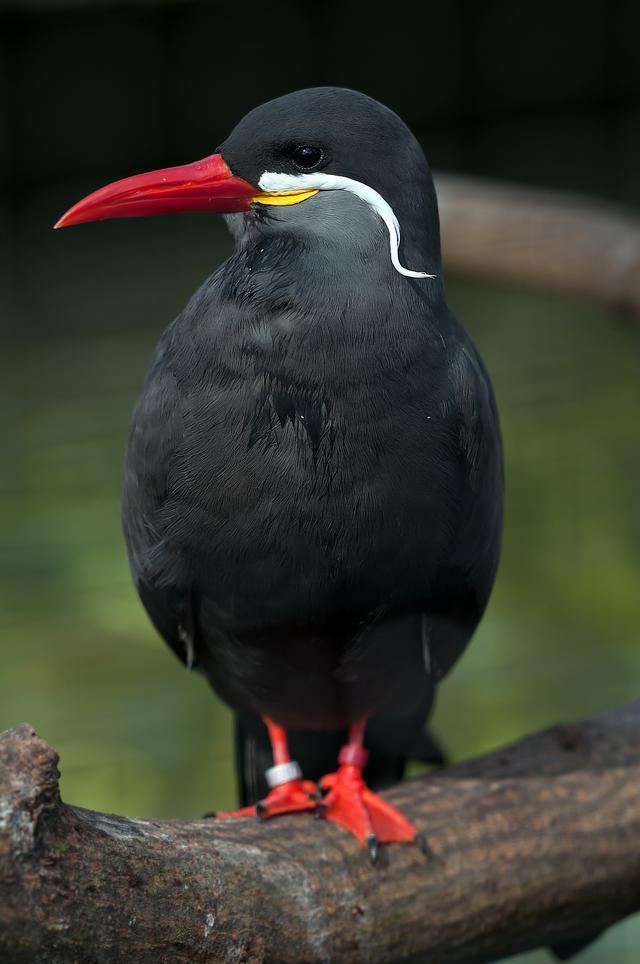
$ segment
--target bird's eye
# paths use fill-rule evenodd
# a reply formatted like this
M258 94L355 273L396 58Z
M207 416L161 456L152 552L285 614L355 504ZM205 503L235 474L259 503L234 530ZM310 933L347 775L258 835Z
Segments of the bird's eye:
M291 151L291 156L296 166L301 170L308 171L317 166L323 158L323 152L318 148L311 145L298 145Z

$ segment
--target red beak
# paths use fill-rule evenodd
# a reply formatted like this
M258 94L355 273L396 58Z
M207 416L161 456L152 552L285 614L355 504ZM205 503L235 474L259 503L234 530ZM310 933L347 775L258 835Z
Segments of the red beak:
M81 200L67 211L56 224L56 228L102 219L144 216L191 211L210 211L228 213L248 210L252 199L260 193L259 189L240 178L234 176L220 154L215 154L190 164L163 169L126 178L105 186Z

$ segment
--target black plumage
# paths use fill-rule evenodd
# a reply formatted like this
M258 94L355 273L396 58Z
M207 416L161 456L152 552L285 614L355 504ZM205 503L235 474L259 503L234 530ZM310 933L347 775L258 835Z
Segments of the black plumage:
M129 177L100 189L74 206L55 225L189 210L226 211L235 251L207 280L160 340L133 417L124 473L123 523L132 572L142 600L159 631L182 660L199 668L224 700L236 708L239 769L245 798L262 794L262 771L273 754L258 812L264 817L313 810L354 833L375 858L380 842L421 842L417 828L365 785L363 773L378 785L401 776L406 758L438 759L441 752L423 732L435 686L460 655L484 612L498 564L503 494L500 432L490 382L474 346L446 304L442 279L437 204L428 164L416 139L395 113L360 93L319 87L278 98L247 114L216 153L194 163ZM310 778L328 766L345 729L348 737L338 756L338 770L321 778L322 801L290 755L290 742Z
M391 205L401 228L400 259L405 266L435 274L435 279L404 277L391 264L387 228L376 212L360 198L342 190L322 190L304 202L285 207L254 204L248 212L226 215L236 244L232 256L214 271L160 340L132 420L124 475L123 520L132 572L141 597L157 629L182 660L196 664L224 700L245 715L242 740L260 713L293 730L339 731L362 716L373 717L371 731L388 735L372 742L389 758L389 776L419 747L435 684L461 654L485 609L498 564L503 492L500 434L491 385L475 347L446 304L443 288L436 198L424 153L398 116L362 94L333 88L321 88L285 96L251 111L218 150L233 172L256 185L264 171L296 172L294 146L311 144L322 152L321 171L368 184Z

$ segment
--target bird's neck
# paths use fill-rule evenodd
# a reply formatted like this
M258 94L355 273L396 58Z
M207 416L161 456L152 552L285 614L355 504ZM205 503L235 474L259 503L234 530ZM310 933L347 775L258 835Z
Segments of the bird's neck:
M402 277L387 266L386 258L378 253L374 260L345 266L346 254L336 259L333 249L303 245L291 237L274 235L261 241L253 239L238 246L237 250L203 286L177 322L189 335L181 343L189 346L189 366L194 380L208 380L212 368L224 370L231 383L238 379L260 380L268 374L269 384L322 385L329 392L360 393L363 384L375 386L375 393L391 396L417 366L436 366L446 347L450 319L446 307L437 313L420 285L431 283Z
M243 218L231 224L235 242L235 252L215 276L222 296L232 302L241 302L263 317L270 313L294 312L314 326L334 328L338 322L342 330L364 326L369 334L394 336L400 321L423 325L430 316L435 320L446 315L440 263L436 212L435 238L414 214L405 217L406 230L402 237L401 254L407 267L432 272L435 278L409 278L397 271L391 261L388 229L374 213L362 210L359 201L350 212L351 198L340 199L339 216L319 219L311 224L302 220L292 222Z

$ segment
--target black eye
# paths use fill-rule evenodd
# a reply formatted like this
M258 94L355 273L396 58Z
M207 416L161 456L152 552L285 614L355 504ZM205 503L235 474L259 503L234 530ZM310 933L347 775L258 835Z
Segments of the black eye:
M317 166L323 158L323 152L318 148L311 145L298 145L291 151L291 156L295 164L299 169L307 171Z

